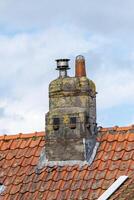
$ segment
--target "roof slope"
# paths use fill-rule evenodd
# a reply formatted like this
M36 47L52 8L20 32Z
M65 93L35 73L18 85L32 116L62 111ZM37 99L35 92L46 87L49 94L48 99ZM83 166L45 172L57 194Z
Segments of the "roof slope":
M42 132L31 134L20 134L13 136L0 136L0 186L2 183L5 187L5 191L0 194L0 199L5 200L27 199L31 200L35 199L39 200L44 199L50 200L55 199L93 199L97 199L120 175L127 175L130 177L111 198L112 199L130 199L129 194L134 198L132 190L130 184L134 178L133 172L134 170L134 127L125 127L121 128L115 127L111 128L101 129L98 136L98 141L101 142L94 161L91 166L86 165L82 166L76 165L71 166L67 165L64 166L44 167L37 173L36 166L38 162L41 151L45 144L44 137L44 132ZM127 188L129 192L125 197L122 195L122 191Z

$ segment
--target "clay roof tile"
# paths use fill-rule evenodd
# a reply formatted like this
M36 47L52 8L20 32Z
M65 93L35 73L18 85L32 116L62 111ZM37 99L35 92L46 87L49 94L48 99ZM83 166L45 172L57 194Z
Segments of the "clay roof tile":
M34 199L70 199L68 198L77 199L79 198L84 199L97 199L119 176L123 175L127 175L131 178L134 177L133 173L134 167L134 133L133 135L134 126L124 127L101 128L98 135L98 139L100 143L96 156L91 166L86 165L82 166L77 165L69 166L71 165L59 166L45 166L36 174L36 168L39 158L40 154L44 147L45 141L44 132L36 132L32 134L21 134L9 136L0 136L0 180L7 187L3 196L2 200L6 198L8 199L15 198L21 199L23 198L31 200ZM127 182L121 187L122 190L117 194L120 195L123 191L123 187L129 187L125 185L129 182L125 181ZM131 187L129 190L132 191Z

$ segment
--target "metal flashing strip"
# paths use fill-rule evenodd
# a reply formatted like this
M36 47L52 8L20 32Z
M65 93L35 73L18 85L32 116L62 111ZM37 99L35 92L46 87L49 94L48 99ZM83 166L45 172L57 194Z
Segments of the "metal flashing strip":
M0 195L3 193L6 187L2 184L0 182Z
M43 160L39 160L39 161L35 169L35 170L37 174L40 173L40 169L41 170L45 167L52 167L57 166L62 167L66 165L70 166L79 165L81 167L83 167L85 165L89 165L87 161L74 160L60 161L49 161L45 159Z
M123 175L125 176L120 176L106 191L97 199L100 200L106 200L120 187L126 180L127 178L128 180L128 176L127 176Z
M99 146L99 142L96 142L95 147L94 146L92 154L88 162L89 166L91 165L94 160Z
M59 161L48 161L46 158L46 156L45 149L42 149L42 152L41 152L39 160L37 165L35 169L37 173L42 169L47 166L48 167L61 166L70 165L68 166L79 165L81 167L85 165L89 165L90 164L86 161L75 160Z
M63 166L67 165L72 166L77 165L81 166L88 165L88 162L87 161L73 160L68 160L66 161L50 161L46 162L46 166L48 166L52 167L56 165L57 166Z

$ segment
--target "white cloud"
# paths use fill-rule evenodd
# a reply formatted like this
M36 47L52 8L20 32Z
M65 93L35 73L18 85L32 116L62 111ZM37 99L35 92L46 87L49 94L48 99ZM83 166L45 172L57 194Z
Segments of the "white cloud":
M78 54L83 54L87 56L87 63L89 67L89 77L94 79L99 93L97 97L98 107L102 111L125 103L133 105L134 99L133 91L134 87L133 75L134 71L133 60L133 32L134 34L133 21L134 15L133 8L134 4L133 0L127 0L97 1L85 0L63 1L59 0L55 1L47 0L25 0L21 1L15 0L5 0L0 2L0 81L0 132L4 133L27 132L37 130L44 129L44 115L48 108L48 102L47 89L49 82L57 76L54 70L55 66L54 59L61 57L68 57L72 58ZM71 65L74 63L71 60Z
M102 110L105 109L111 108L115 106L119 106L123 104L129 104L133 105L134 103L134 92L133 94L134 88L134 81L133 77L134 69L132 70L131 68L125 69L124 70L111 68L111 70L110 71L106 69L106 65L104 70L100 70L96 75L96 82L98 90L97 103L98 101L98 109Z
M120 37L127 32L132 38L134 30L133 25L134 12L133 11L134 4L133 0L114 0L110 1L102 0L101 1L95 0L94 1L90 0L84 0L86 1L78 0L71 1L71 0L66 1L58 0L54 1L50 0L25 0L21 1L15 0L5 0L0 2L0 23L4 29L10 31L17 30L26 30L45 29L51 26L55 25L59 27L66 23L67 24L71 24L76 26L80 29L83 29L89 32L97 32L100 34L107 34L116 33Z
M78 54L87 52L91 49L95 49L99 48L104 43L103 38L95 36L91 37L87 40L84 36L85 33L81 31L76 36L77 29L72 27L65 27L63 28L53 28L33 34L29 34L25 33L17 34L13 36L0 36L0 58L1 56L0 65L0 84L2 88L0 94L1 98L0 107L3 111L0 120L0 132L3 133L29 132L39 130L44 130L45 120L45 114L48 110L48 86L49 82L57 76L55 70L55 59L61 57L71 57Z

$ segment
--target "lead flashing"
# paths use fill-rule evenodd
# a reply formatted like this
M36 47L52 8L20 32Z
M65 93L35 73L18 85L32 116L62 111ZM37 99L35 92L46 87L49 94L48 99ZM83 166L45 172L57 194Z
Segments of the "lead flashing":
M2 184L0 184L0 195L3 193L6 187Z

